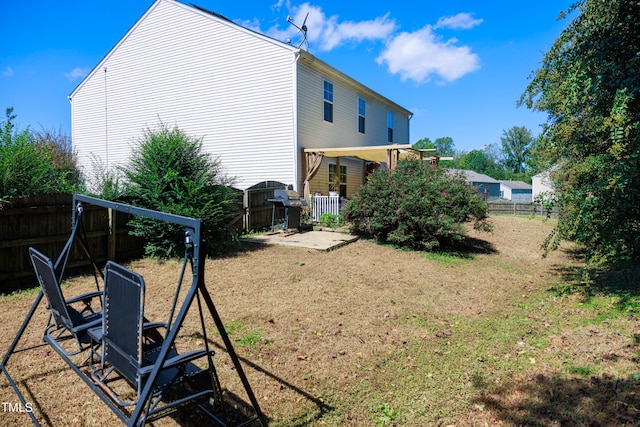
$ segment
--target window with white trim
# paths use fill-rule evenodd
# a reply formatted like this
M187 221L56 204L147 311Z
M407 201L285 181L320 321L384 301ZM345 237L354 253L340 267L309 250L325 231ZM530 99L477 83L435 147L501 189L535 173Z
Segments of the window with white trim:
M387 114L387 119L388 137L388 141L389 143L393 143L393 112L389 111Z
M365 132L365 126L366 106L366 102L363 98L359 97L358 98L358 132L364 134Z
M333 123L333 83L332 83L324 79L323 84L323 117L324 121L328 122Z
M347 166L343 165L339 165L339 181L338 178L338 169L336 164L329 164L329 191L337 191L341 197L346 197L347 193Z

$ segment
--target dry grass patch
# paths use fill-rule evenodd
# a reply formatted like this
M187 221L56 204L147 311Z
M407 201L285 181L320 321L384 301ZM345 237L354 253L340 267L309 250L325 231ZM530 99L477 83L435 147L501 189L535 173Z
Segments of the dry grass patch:
M631 398L638 389L639 333L637 299L620 312L615 294L607 293L586 299L575 292L549 292L574 280L570 273L582 267L566 248L544 258L539 246L553 224L524 218L494 217L495 231L489 234L470 231L469 248L458 254L423 254L360 241L329 252L274 246L251 246L234 256L206 261L205 281L265 414L273 426L333 425L458 425L634 425L640 418L640 407ZM46 425L115 425L117 420L64 365L56 354L44 348L12 356L9 367ZM147 279L147 309L150 320L166 320L181 264L144 259L130 265ZM31 293L23 297L7 296L0 298L0 348L4 353L36 294ZM239 380L211 319L207 317L207 337L218 350L215 359L223 388L245 400ZM204 344L196 310L190 313L178 341L184 349ZM25 341L38 343L46 314L41 309ZM91 290L93 278L76 278L68 295ZM25 414L3 413L1 423L28 424ZM0 379L0 401L16 400L4 377ZM153 425L175 425L179 422L168 417ZM591 416L599 424L588 424Z

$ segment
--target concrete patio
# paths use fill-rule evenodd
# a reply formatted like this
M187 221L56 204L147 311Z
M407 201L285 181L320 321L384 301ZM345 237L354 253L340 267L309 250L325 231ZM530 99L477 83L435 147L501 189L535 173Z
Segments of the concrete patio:
M300 232L294 231L287 234L283 232L267 233L260 235L244 238L241 240L253 243L266 244L274 244L300 247L325 251L329 251L350 243L360 238L357 236L336 231L323 231L315 230L313 231Z

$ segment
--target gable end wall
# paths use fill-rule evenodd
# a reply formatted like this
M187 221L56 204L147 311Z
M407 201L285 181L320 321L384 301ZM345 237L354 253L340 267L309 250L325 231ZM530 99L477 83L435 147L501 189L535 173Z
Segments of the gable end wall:
M268 179L293 184L296 173L292 165L295 161L294 136L295 58L292 50L191 7L172 1L161 0L155 3L147 13L105 58L72 96L72 133L73 143L86 178L92 180L95 160L110 168L127 163L144 130L157 128L160 122L180 128L190 135L203 139L203 149L219 159L228 176L236 177L236 187L242 189Z

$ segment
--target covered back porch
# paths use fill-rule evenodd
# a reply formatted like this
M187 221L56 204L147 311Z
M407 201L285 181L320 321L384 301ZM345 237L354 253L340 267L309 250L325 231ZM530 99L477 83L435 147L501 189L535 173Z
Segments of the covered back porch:
M310 216L313 221L318 221L323 213L339 214L346 201L352 197L360 186L365 183L367 175L382 165L389 169L395 169L400 160L412 158L437 163L440 157L433 155L434 149L415 149L409 144L392 144L390 145L325 148L307 148L303 149L304 159L304 197L310 208Z

